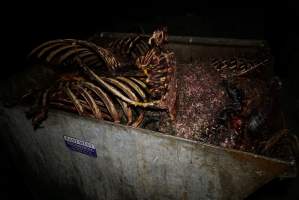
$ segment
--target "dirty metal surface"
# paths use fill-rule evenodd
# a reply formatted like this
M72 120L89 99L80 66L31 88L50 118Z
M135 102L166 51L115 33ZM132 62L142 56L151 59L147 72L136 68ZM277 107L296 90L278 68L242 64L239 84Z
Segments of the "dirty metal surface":
M243 199L258 188L274 178L287 172L291 167L291 163L270 159L252 154L231 150L199 143L146 130L117 125L103 121L97 121L58 111L51 111L48 119L44 124L44 128L33 131L30 121L26 119L24 114L25 108L21 107L16 107L12 109L0 108L0 122L1 130L7 130L0 135L2 140L7 141L8 148L18 167L26 176L29 186L37 195L38 199ZM65 135L94 144L97 152L97 158L73 151L67 148L63 139Z

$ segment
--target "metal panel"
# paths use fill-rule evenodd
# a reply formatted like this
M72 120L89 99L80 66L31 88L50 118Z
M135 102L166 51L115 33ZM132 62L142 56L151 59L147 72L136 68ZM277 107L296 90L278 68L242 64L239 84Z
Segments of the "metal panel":
M262 185L285 172L291 167L291 163L284 162L246 153L203 144L146 130L133 128L102 121L97 121L58 111L51 111L48 119L44 124L44 128L34 131L30 122L24 117L24 108L19 107L11 109L1 109L0 116L1 128L8 131L2 134L2 138L7 142L16 162L26 175L31 187L40 199L185 199L242 199ZM63 135L69 136L93 143L97 150L98 157L94 158L77 152L71 151L64 145Z

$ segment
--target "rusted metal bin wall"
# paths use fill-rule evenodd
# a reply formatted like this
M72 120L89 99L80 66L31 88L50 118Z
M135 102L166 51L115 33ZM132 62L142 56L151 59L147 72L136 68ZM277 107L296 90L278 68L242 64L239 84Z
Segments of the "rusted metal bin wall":
M58 111L51 111L48 119L44 124L44 128L34 131L30 122L24 116L25 107L6 108L0 107L0 122L1 130L6 130L1 136L1 140L5 141L7 148L19 169L24 173L29 186L38 199L243 199L258 188L278 176L291 176L294 172L294 164L238 151L221 148L163 134L156 132L119 125L103 121L97 121ZM172 37L170 47L175 50L180 62L189 62L194 58L204 59L218 55L233 55L248 51L255 51L259 45L264 46L263 42L257 41ZM64 135L94 144L97 154L97 158L70 150L65 144ZM119 37L119 34L103 33L101 37Z

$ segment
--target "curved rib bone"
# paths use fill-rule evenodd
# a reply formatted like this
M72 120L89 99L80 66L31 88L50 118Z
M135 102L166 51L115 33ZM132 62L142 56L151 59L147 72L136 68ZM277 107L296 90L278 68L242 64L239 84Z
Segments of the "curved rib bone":
M46 42L40 45L30 52L29 57L37 54L37 57L40 58L44 55L47 55L46 61L50 63L61 64L67 60L67 59L71 60L75 56L86 55L86 52L88 52L92 55L94 55L98 58L98 62L102 60L110 70L115 70L121 66L119 59L109 50L96 45L94 43L82 40L68 39L61 39L57 40L54 40Z

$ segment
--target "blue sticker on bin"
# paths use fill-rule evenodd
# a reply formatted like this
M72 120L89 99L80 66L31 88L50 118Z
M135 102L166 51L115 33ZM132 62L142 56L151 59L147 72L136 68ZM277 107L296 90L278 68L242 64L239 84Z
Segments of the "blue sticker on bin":
M94 144L84 141L71 137L67 136L63 136L64 138L65 143L68 148L74 151L82 153L88 155L88 156L97 157L96 149L94 145Z

